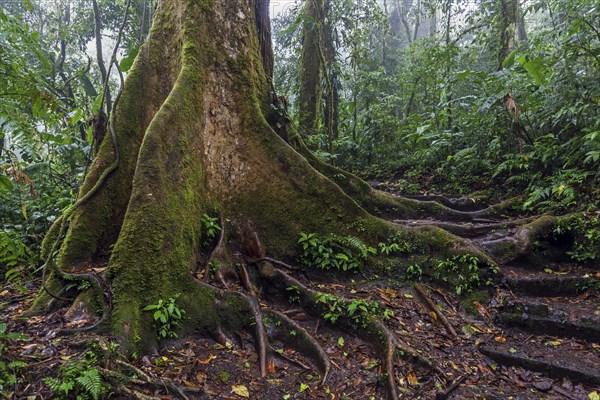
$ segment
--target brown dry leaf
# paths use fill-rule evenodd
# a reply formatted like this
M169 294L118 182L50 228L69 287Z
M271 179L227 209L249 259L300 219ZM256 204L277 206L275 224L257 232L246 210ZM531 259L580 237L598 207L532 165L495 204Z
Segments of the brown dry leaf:
M7 290L2 290L4 291L0 292L0 297L3 297L7 295L8 293L9 295L9 291Z
M414 371L410 370L406 376L407 380L408 381L410 385L414 386L419 384L417 377Z
M269 360L267 367L267 372L270 374L275 374L276 371L275 366L275 362L273 360Z
M198 388L199 386L192 382L184 379L182 380L184 384L188 387L193 388Z
M506 338L501 336L496 336L494 340L499 343L505 343L507 339Z
M214 359L218 358L217 357L216 355L210 354L208 358L204 360L199 360L198 362L202 364L207 364Z
M492 318L492 317L489 313L485 308L485 307L478 302L477 301L473 301L473 303L477 308L480 315L486 317L491 320Z
M207 379L207 375L206 374L202 372L198 372L196 375L196 379L198 383L203 384L205 383Z
M233 385L232 388L232 392L241 397L247 398L251 397L250 396L249 392L246 386L242 385Z
M449 360L448 362L453 369L458 371L460 370L459 368L453 361Z

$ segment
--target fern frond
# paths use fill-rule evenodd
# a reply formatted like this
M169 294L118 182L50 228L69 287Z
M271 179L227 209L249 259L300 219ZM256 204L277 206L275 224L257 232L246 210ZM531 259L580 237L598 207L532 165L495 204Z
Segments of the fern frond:
M103 390L102 379L100 374L97 369L92 367L85 371L79 376L76 379L77 384L83 389L85 393L89 394L94 400L98 400Z

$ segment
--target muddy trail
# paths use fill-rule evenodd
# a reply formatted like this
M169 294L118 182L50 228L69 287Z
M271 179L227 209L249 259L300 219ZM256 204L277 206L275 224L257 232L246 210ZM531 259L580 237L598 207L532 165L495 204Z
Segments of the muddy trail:
M468 198L437 196L412 196L415 200L439 203L462 214L461 221L435 220L396 220L392 222L408 226L434 225L471 241L488 252L501 266L499 283L473 296L457 296L453 288L431 284L424 280L413 285L405 281L390 279L384 281L366 274L355 274L346 279L332 278L325 273L287 271L297 286L345 298L357 307L375 302L388 312L385 323L388 331L394 334L402 351L393 370L388 369L388 363L359 330L339 329L343 321L332 319L338 311L331 307L328 322L299 306L298 293L291 284L285 292L265 289L258 293L259 307L268 302L278 322L264 324L274 356L268 363L266 376L260 376L254 336L240 331L223 343L200 337L168 340L158 353L126 360L136 384L136 391L121 390L110 398L143 398L164 399L385 399L390 397L386 387L390 381L397 387L397 398L413 399L588 399L588 394L600 391L600 317L599 268L585 268L554 257L530 259L527 255L528 245L516 249L512 256L505 256L500 250L519 242L519 235L535 218L490 218L481 212L488 205ZM15 371L17 379L8 398L48 399L56 397L43 378L55 375L73 360L84 357L90 348L110 359L117 349L112 338L88 332L65 335L60 331L65 323L64 309L44 317L20 318L30 305L40 282L34 280L23 285L12 284L0 291L0 323L7 323L9 332L21 332L27 336L22 340L4 340L8 357L26 364ZM315 337L324 354L315 354L315 347L289 348L290 338ZM98 368L103 374L118 366L120 361L98 361ZM84 325L90 321L80 320L77 324Z

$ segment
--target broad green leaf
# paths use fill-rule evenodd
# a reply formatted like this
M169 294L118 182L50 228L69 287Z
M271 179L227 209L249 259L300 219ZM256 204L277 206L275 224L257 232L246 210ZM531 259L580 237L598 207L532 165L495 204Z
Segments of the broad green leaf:
M526 55L516 58L516 61L521 64L534 80L537 85L542 85L546 83L547 79L548 69L544 62L541 58L537 57L531 58Z
M0 175L0 191L7 190L12 190L14 187L14 185L9 177L5 175Z
M129 50L129 52L126 57L122 59L119 65L120 68L122 72L127 72L131 68L136 57L139 51L139 46L135 46Z
M87 95L91 98L95 98L99 95L98 94L94 86L89 78L86 73L82 73L79 75L79 79L82 84L85 91Z
M513 50L505 59L502 63L502 67L505 68L510 68L514 63L517 52L517 50Z

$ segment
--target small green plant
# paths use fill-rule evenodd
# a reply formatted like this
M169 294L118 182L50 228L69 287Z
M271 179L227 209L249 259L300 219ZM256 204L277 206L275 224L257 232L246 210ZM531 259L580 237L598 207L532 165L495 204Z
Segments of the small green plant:
M105 385L98 369L94 365L97 361L96 355L91 351L87 351L82 359L73 360L60 367L59 372L57 377L49 377L42 379L58 399L70 399L74 398L83 400L92 399L97 400L102 394L106 393L107 389Z
M219 221L217 217L212 217L207 214L202 214L201 220L204 230L208 239L213 239L217 237L217 235L221 230L221 226L219 225Z
M6 283L15 283L18 289L24 292L23 282L30 277L31 273L28 267L34 263L34 255L24 242L20 234L13 231L0 231L0 270L3 273Z
M378 303L374 302L370 302L365 300L359 299L354 299L348 304L347 309L347 316L351 319L357 324L363 327L367 326L370 316L376 316L380 314L380 308Z
M0 393L4 393L17 382L17 374L19 369L27 366L27 363L17 360L12 360L5 356L6 342L12 340L23 340L27 337L17 332L7 332L7 325L4 323L0 323Z
M380 253L387 255L396 252L400 249L400 245L399 244L394 242L389 244L383 243L381 242L377 245L380 249Z
M322 238L313 233L307 233L302 232L298 241L302 249L302 253L300 260L304 265L326 270L335 269L342 271L361 270L369 256L376 254L376 249L366 245L359 239L350 235L342 237L332 234Z
M484 276L480 268L480 262L477 256L466 255L455 256L439 262L434 267L434 277L454 287L456 294L460 295L471 291L475 288L481 286L481 282ZM492 281L488 278L484 284L490 286ZM496 268L491 268L491 273L497 273Z
M159 323L158 332L159 339L169 337L178 337L174 330L182 320L185 313L176 303L176 301L180 294L176 294L175 296L171 297L167 300L159 299L158 303L149 305L143 308L144 311L154 311L153 316L154 320Z
M288 299L289 303L293 303L300 302L300 289L298 286L294 285L286 288L286 290L289 294L289 298Z
M327 321L334 323L338 320L337 319L344 315L343 300L331 294L325 293L318 293L316 300L318 304L322 304L324 309L323 312L323 318Z
M421 267L417 264L412 264L407 267L407 274L409 279L420 280L423 272Z
M560 236L568 234L573 236L573 244L571 250L566 253L574 260L580 262L586 262L598 259L600 258L600 220L597 215L595 216L583 214L560 220L554 230L555 235Z

